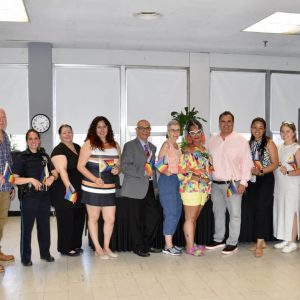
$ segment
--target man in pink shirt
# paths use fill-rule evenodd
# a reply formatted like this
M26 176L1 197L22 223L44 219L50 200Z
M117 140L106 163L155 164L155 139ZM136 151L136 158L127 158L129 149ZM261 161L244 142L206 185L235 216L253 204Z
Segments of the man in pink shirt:
M241 199L251 175L252 161L249 145L247 141L233 130L234 124L234 117L231 112L225 111L219 117L219 123L220 133L211 137L208 144L209 152L212 158L214 170L212 176L212 197L215 226L215 232L213 237L214 241L206 246L207 249L214 249L224 247L222 254L229 254L238 250L237 245L240 232L241 216ZM225 233L226 209L228 210L230 218L229 225L229 236L225 245L224 241Z

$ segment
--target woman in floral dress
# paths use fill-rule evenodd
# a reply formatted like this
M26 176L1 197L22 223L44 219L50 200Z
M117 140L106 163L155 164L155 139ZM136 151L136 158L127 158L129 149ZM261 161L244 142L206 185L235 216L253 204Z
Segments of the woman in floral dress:
M210 190L210 164L208 152L204 145L205 141L205 137L203 132L203 128L200 122L195 120L189 121L186 127L186 138L187 144L183 149L183 153L180 159L178 175L180 182L180 192L183 203L185 215L185 220L183 228L186 241L186 253L191 255L198 256L203 255L204 247L196 245L194 241L197 220L203 207L207 201Z

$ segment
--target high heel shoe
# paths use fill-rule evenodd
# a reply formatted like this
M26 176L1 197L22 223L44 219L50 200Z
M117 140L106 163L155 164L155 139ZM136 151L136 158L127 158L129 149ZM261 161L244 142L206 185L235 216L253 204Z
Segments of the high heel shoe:
M103 253L104 254L98 254L96 250L95 252L95 256L101 259L106 260L110 259L110 258L107 254Z

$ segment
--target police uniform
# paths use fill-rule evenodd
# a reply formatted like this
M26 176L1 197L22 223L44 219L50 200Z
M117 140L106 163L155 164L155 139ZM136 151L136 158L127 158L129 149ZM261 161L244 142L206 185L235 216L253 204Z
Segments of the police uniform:
M23 265L31 265L31 236L34 223L36 219L37 225L37 234L40 252L40 257L48 261L52 261L54 260L51 256L49 251L50 247L50 198L49 187L43 186L40 191L36 191L33 185L30 184L18 185L21 213L21 241L20 246L21 258ZM13 166L13 173L26 178L34 178L41 181L44 174L46 164L50 173L54 168L48 155L43 150L39 150L35 153L31 152L28 148L19 154L16 159Z

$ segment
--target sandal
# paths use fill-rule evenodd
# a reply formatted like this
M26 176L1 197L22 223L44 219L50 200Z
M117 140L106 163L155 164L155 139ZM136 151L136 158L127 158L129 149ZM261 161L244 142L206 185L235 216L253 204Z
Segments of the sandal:
M193 246L192 248L188 249L186 249L186 253L193 256L204 256L204 250L199 249L198 246Z
M256 248L254 252L254 256L258 258L263 256L263 247L259 248Z
M203 245L200 245L194 244L194 248L195 247L199 249L204 252L206 249L207 248Z
M257 244L254 244L254 245L248 248L248 250L253 251L255 251L257 248ZM266 249L266 244L264 243L263 242L262 249Z

